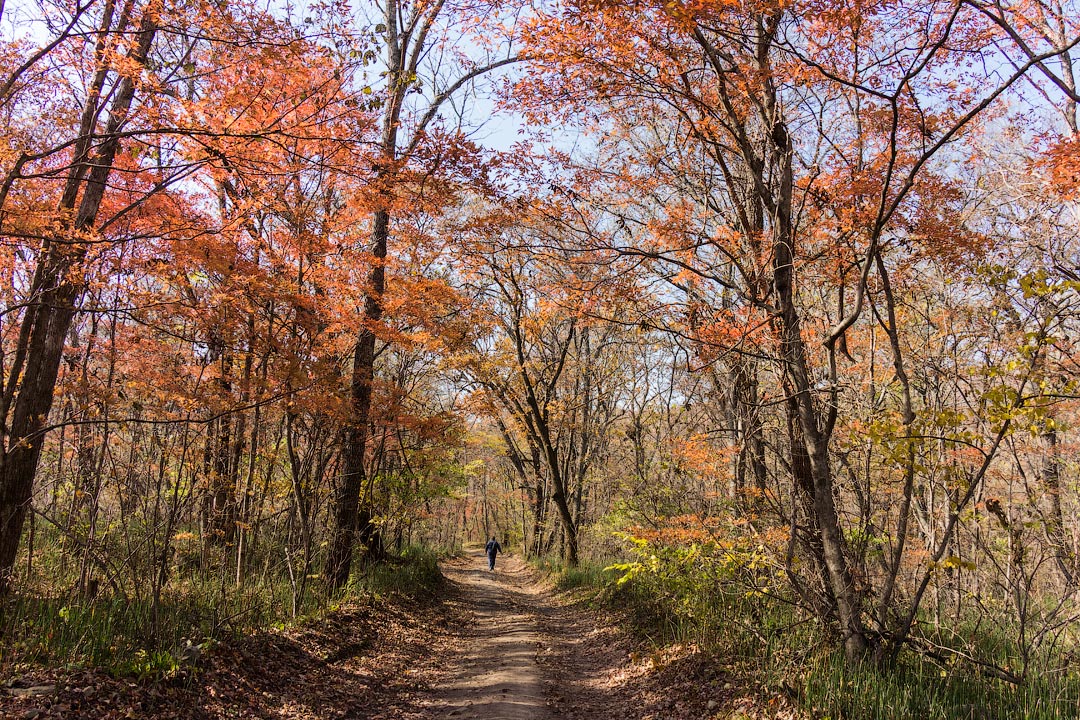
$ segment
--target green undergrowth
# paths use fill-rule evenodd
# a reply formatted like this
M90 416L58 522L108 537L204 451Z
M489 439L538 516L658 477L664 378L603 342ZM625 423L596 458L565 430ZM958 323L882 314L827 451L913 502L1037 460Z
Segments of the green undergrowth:
M890 667L880 668L870 663L854 668L845 664L836 642L818 620L801 613L774 588L767 571L752 554L692 545L673 549L651 545L639 546L629 562L584 562L571 569L549 561L539 565L554 576L559 588L585 590L594 601L627 617L639 635L658 646L690 642L716 658L743 685L790 697L808 717L823 720L958 720L962 718L1051 720L1080 717L1080 671L1057 654L1029 658L1027 674L1019 684L1004 680L948 651L949 643L998 667L1016 667L1016 651L1007 632L993 634L974 622L946 636L932 638L949 659L931 658L909 651Z
M534 559L531 564L541 572L553 579L558 589L564 591L579 589L593 591L602 588L617 577L617 572L608 568L609 563L594 560L581 563L575 566L570 566L555 558Z
M982 675L970 668L943 669L936 664L911 654L904 657L892 668L881 670L871 667L853 670L846 667L839 653L819 656L806 665L803 680L804 703L819 717L838 718L873 718L877 720L906 720L913 718L944 720L975 718L982 720L1054 720L1077 717L1080 697L1080 679L1075 672L1034 675L1023 683L1015 684Z
M346 591L346 599L357 596L394 594L414 598L434 598L443 586L445 580L438 566L439 554L427 548L415 547L406 547L399 556L388 557L384 562L367 564L354 574Z
M198 574L172 580L155 603L152 597L103 588L94 599L75 593L47 593L42 587L25 589L0 602L0 679L27 667L103 668L115 676L151 680L181 677L196 669L197 661L210 647L237 635L272 628L282 629L301 621L311 621L342 606L393 595L415 601L436 597L443 582L434 552L408 547L402 554L358 567L345 590L329 597L322 591L318 577L310 578L310 591L293 607L294 587L287 577L252 580L241 585Z

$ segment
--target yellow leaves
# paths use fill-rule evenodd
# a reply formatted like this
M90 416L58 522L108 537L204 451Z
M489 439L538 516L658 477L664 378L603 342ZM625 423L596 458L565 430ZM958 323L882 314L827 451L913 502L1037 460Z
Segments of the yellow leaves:
M611 572L620 573L615 583L615 587L621 587L634 580L637 575L644 570L644 566L639 562L632 562L628 563L620 563L609 565L604 568L604 572Z
M961 569L974 571L977 567L976 563L966 560L954 555L951 555L938 562L931 560L927 560L927 565L930 570L938 570L953 571Z
M1049 281L1049 275L1046 269L1041 267L1033 271L1019 276L1018 283L1022 291L1025 298L1029 299L1048 295L1057 289L1056 286Z

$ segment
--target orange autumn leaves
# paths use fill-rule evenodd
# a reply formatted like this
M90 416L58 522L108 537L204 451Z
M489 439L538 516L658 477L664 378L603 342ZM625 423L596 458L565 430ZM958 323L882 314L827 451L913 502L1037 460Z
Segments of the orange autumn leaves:
M1053 187L1065 200L1074 201L1080 198L1080 137L1072 136L1061 140L1052 147L1043 164L1048 168Z

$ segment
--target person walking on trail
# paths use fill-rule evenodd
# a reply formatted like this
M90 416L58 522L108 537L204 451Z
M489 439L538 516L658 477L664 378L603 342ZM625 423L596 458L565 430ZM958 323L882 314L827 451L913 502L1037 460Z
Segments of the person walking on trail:
M495 536L492 536L491 540L485 545L485 551L487 555L489 566L489 571L493 571L495 567L495 561L498 553L502 552L502 548L497 541Z

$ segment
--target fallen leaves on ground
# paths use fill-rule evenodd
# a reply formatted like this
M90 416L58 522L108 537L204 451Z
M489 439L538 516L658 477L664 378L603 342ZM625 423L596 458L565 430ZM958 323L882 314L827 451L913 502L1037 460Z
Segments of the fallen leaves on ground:
M549 642L537 652L546 673L549 703L554 717L567 720L598 720L609 718L636 720L793 720L804 717L783 693L759 688L727 670L724 658L713 656L694 645L678 644L656 649L629 631L629 622L611 613L590 608L580 597L568 594L556 597L553 606L542 615Z
M0 670L0 678L7 678L8 690L0 689L0 717L17 719L122 720L129 718L203 720L234 718L306 720L344 718L423 718L417 696L426 689L438 653L453 641L449 629L462 610L452 603L420 603L393 596L346 606L319 619L288 630L262 632L220 643L203 658L196 672L170 680L143 683L112 677L100 670L67 671L58 669ZM22 689L51 687L47 692L17 692Z

